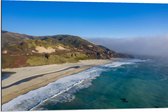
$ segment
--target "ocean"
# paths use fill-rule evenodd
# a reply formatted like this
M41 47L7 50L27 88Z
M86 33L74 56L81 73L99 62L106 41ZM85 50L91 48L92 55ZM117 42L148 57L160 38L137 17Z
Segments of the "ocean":
M168 107L168 60L164 58L144 58L142 59L119 59L106 65L96 66L79 73L69 76L60 79L52 83L51 83L44 87L29 92L14 99L7 103L2 105L2 110L58 110L81 109L110 109L133 108L163 108Z

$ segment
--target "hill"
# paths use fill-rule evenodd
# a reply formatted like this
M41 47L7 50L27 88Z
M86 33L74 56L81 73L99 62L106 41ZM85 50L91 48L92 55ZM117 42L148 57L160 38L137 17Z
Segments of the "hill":
M129 56L124 54L120 54L105 47L100 45L96 45L88 41L81 38L81 37L69 35L64 35L44 36L33 36L22 34L5 31L2 31L2 68L11 68L15 67L32 66L61 63L70 62L77 62L78 60L89 59L107 59L119 57L131 57Z

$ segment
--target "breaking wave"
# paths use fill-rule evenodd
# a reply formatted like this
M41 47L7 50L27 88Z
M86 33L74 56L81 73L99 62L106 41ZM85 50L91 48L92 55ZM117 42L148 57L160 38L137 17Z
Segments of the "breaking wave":
M121 67L119 66L130 64L134 64L139 62L143 62L146 60L142 60L132 59L130 60L123 60L117 61L104 65L93 67L84 71L73 75L67 76L49 84L48 85L35 90L33 90L23 95L21 95L12 100L7 103L2 105L2 110L5 111L13 111L39 110L44 110L43 105L45 105L46 103L50 103L52 102L54 104L58 103L69 102L75 99L74 93L75 93L81 89L89 87L91 84L92 80L97 78L102 72L107 70L110 68Z

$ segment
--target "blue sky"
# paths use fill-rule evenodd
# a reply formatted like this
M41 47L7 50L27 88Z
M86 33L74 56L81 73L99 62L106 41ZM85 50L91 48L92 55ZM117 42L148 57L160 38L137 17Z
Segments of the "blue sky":
M97 3L63 2L38 2L26 1L28 2L22 1L2 1L2 30L4 30L21 33L39 36L42 35L70 34L88 38L113 38L142 37L163 36L168 35L168 4L145 4L107 3Z

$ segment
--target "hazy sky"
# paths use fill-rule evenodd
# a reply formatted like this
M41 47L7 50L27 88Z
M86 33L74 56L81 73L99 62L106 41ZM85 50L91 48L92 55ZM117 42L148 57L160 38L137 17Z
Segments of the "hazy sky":
M160 4L137 4L105 3L78 3L66 2L68 3L62 2L30 2L2 1L2 29L4 30L21 33L33 35L47 35L64 34L68 34L77 35L82 37L97 38L103 37L108 38L115 38L140 37L157 36L168 35L168 5Z
M166 36L164 37L155 37L149 38L145 37L141 38L122 38L118 39L110 38L102 39L104 38L91 38L90 41L94 42L92 43L103 45L109 48L118 52L132 54L140 55L157 56L167 57L168 59L168 35L166 38Z

